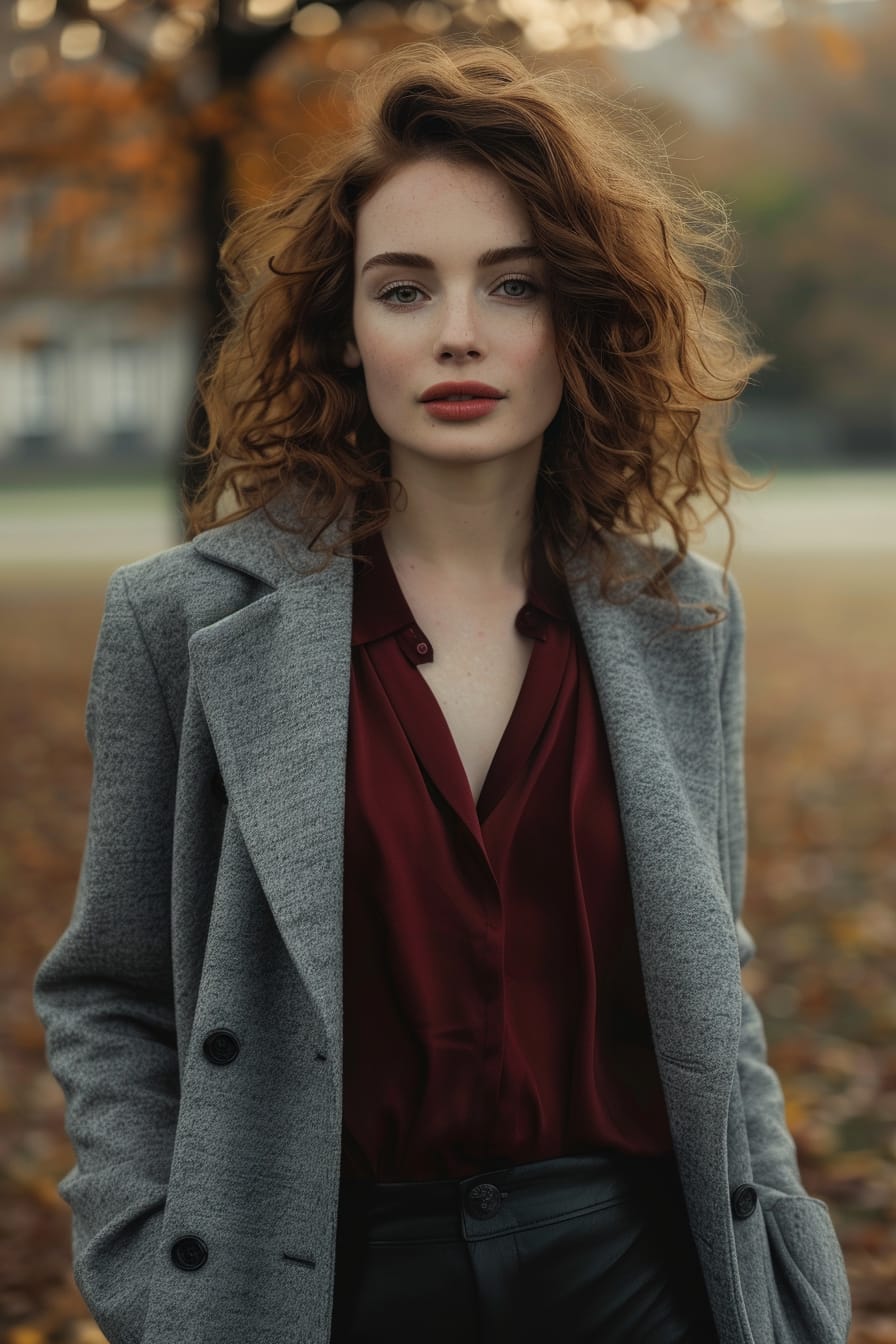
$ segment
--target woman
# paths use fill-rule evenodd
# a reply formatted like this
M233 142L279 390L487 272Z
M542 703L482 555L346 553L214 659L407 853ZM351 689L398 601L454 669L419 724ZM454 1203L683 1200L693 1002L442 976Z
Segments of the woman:
M234 296L232 318L200 382L209 422L206 487L189 506L189 542L114 572L109 584L86 713L95 772L86 850L71 924L39 968L34 990L78 1163L59 1185L73 1212L74 1277L110 1344L509 1340L659 1344L844 1344L851 1314L843 1259L826 1206L805 1193L758 1012L739 975L755 947L744 925L743 610L733 578L687 549L691 498L707 492L722 510L738 471L725 450L722 415L763 359L723 308L730 243L717 204L672 179L646 122L561 74L533 75L511 52L455 40L403 47L356 80L353 125L325 142L272 202L238 219L222 253ZM665 522L675 546L650 535Z

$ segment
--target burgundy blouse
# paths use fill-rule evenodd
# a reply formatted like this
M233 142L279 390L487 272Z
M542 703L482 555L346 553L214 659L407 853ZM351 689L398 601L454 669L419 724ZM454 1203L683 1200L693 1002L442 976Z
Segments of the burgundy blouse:
M344 855L344 1088L342 1177L387 1182L462 1178L486 1169L587 1152L606 1145L635 1154L672 1153L672 1143L648 1019L615 783L594 681L566 586L551 572L536 536L528 600L516 616L516 629L534 643L516 704L488 772L477 806L439 703L416 666L433 659L433 647L406 602L380 534L354 545L374 562L370 568L355 561Z

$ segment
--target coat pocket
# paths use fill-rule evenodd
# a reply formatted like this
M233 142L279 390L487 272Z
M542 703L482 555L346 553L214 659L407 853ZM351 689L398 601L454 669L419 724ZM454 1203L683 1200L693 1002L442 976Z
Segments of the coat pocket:
M779 1304L794 1344L846 1344L851 1322L851 1299L844 1258L827 1205L821 1199L784 1193L754 1181L764 1216Z

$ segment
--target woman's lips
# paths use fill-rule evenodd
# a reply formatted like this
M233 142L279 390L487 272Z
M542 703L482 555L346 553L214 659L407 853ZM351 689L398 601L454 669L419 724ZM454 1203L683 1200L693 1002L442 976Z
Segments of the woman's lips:
M436 418L449 421L462 421L478 418L491 412L498 406L501 399L496 397L475 397L468 400L432 400L423 403L427 411Z
M498 388L477 380L468 379L466 380L449 380L431 385L422 395L421 400L425 401L438 399L443 400L456 397L499 398L503 395Z

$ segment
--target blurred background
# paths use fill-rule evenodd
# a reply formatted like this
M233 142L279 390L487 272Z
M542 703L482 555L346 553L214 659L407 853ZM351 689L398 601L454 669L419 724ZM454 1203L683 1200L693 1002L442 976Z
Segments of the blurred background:
M198 361L220 306L216 253L228 219L266 194L320 132L346 116L332 83L390 47L467 28L548 64L568 65L651 115L662 128L676 169L725 199L744 243L736 277L760 345L778 356L743 397L730 436L737 461L772 484L731 498L737 541L731 564L745 598L748 628L747 786L750 833L746 918L759 950L744 976L765 1017L771 1061L781 1076L806 1188L829 1204L847 1259L855 1310L850 1344L896 1344L896 696L896 391L894 176L892 170L896 12L885 0L469 0L303 4L298 0L13 0L0 11L0 707L6 764L0 789L3 942L0 946L0 1338L7 1344L103 1344L70 1274L70 1215L55 1186L75 1162L31 997L35 968L69 921L86 830L91 764L83 727L86 695L106 583L114 568L182 541L179 500ZM694 549L722 562L729 533L712 522Z

